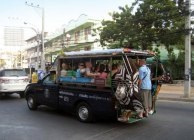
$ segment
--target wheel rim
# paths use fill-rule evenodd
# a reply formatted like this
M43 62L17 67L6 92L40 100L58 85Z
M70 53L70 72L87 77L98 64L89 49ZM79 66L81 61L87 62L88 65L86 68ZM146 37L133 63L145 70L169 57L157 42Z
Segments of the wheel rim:
M29 97L28 100L28 105L31 109L33 107L34 101L32 97Z
M85 106L81 106L78 111L79 116L82 120L86 120L87 119L89 115L89 111L88 110Z

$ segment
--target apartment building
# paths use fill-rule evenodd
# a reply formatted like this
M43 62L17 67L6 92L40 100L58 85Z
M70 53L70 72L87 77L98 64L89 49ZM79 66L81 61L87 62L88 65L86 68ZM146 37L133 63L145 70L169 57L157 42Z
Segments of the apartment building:
M38 69L40 67L40 63L41 49L41 43L39 38L38 40L38 35L36 36L34 36L26 40L26 49L24 53L23 54L24 60L26 60L28 64L28 66L29 68L33 68Z
M22 67L22 66L21 51L23 49L24 45L24 29L20 27L6 26L0 28L0 34L1 38L0 43L0 55L1 53L0 59L1 61L0 68L18 68Z
M97 29L101 26L101 21L99 20L91 19L87 17L88 16L83 14L79 16L77 20L71 20L68 24L61 27L61 28L57 29L55 33L49 34L45 37L44 51L45 59L45 65L52 63L56 57L58 55L62 52L67 51L72 51L93 50L97 50L102 49L102 48L99 42L99 33ZM29 66L30 67L34 67L32 68L38 69L38 66L40 66L41 57L42 50L40 42L37 41L37 37L36 36L26 40L27 44L26 54L24 58L28 62Z

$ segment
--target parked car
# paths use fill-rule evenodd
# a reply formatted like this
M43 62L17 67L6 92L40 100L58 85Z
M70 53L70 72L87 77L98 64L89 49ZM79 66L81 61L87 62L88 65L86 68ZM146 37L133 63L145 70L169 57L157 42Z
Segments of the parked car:
M23 97L24 99L24 91L26 87L29 83L29 79L26 72L22 69L2 69L4 70L0 70L0 94L7 94L18 93L22 99Z

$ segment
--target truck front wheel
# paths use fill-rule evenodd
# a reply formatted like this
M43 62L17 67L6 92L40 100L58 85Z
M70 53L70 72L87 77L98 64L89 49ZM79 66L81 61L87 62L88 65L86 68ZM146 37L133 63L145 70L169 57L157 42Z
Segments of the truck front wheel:
M34 96L30 95L27 97L27 104L29 109L32 110L36 110L37 108L37 104Z
M84 122L91 122L93 120L93 116L91 108L87 103L81 102L83 103L79 103L77 106L76 111L77 119L78 117L79 121Z

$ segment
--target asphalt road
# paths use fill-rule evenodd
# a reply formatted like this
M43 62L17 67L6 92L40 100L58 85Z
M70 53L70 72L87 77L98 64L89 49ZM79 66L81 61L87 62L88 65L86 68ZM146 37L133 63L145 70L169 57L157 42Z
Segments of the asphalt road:
M149 118L133 124L128 124L104 120L99 120L94 123L83 123L79 122L76 118L71 115L67 114L63 112L59 114L56 110L46 107L42 107L35 111L30 111L27 107L25 99L20 99L18 95L13 95L6 97L0 97L0 140L131 140L194 140L194 103L182 102L158 101L157 105L158 107L157 113Z

